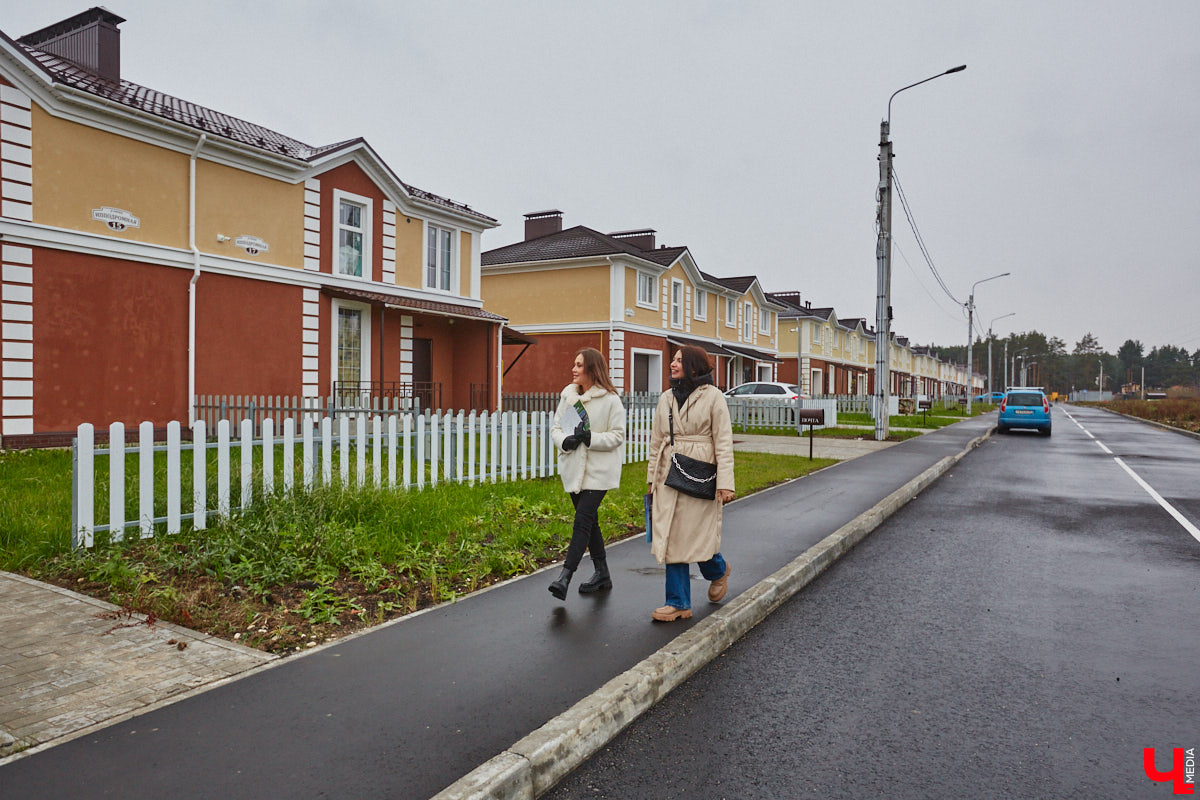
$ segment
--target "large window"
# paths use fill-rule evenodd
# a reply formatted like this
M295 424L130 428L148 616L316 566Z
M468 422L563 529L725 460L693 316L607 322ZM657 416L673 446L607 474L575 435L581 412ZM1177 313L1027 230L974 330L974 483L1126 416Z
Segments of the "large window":
M671 285L671 305L670 310L671 314L670 318L672 327L681 328L683 323L684 286L682 281L673 278Z
M371 232L372 204L370 199L334 190L334 212L335 216L334 235L335 239L334 270L338 274L370 279L371 275Z
M655 301L655 278L652 274L645 272L637 271L637 305L653 309L657 309L657 304Z
M427 246L426 287L451 292L453 251L453 231L428 224Z
M743 341L753 341L753 328L752 324L753 306L751 303L745 303L743 311Z
M759 333L769 335L771 332L771 312L766 310L761 310L759 317Z
M736 315L736 310L737 306L735 298L726 298L726 316L725 323L727 327L733 328L737 328Z
M695 300L693 318L699 320L706 320L707 316L707 299L708 293L704 290L700 289L696 289L694 294Z
M333 303L331 350L333 379L342 389L351 391L367 388L367 383L371 380L370 357L371 323L369 306L335 299Z

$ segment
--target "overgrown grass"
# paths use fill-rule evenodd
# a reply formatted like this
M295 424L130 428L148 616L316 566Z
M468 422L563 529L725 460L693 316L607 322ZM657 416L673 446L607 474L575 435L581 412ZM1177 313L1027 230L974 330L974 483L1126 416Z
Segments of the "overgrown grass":
M208 529L100 545L92 550L70 550L69 519L56 504L69 504L69 469L64 483L52 453L10 454L0 488L5 566L164 619L280 653L423 607L538 568L562 557L570 534L572 508L558 477L480 485L445 484L422 491L324 488L308 493L279 491L232 519L213 519ZM601 507L601 524L607 540L619 539L642 528L645 462L626 465L620 489L610 492ZM739 496L835 463L830 460L741 452L735 454ZM25 502L12 491L36 486L34 505ZM59 490L45 490L57 481Z
M1200 432L1200 398L1168 398L1159 400L1115 400L1097 404L1114 411L1154 421L1195 432Z

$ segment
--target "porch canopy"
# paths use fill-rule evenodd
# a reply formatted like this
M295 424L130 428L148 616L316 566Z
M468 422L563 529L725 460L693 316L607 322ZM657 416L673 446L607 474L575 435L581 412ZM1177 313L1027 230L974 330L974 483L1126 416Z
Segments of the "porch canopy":
M439 316L472 319L495 323L507 322L507 318L484 310L478 307L414 298L398 294L392 294L334 287L323 287L322 292L331 297L361 302L392 309L406 310Z
M694 339L671 335L667 335L667 339L668 343L680 346L694 346L699 347L711 355L730 358L735 357L737 354L722 346L708 341Z
M729 350L733 351L732 355L735 355L766 363L781 363L781 360L764 351L742 345L732 345L725 345Z

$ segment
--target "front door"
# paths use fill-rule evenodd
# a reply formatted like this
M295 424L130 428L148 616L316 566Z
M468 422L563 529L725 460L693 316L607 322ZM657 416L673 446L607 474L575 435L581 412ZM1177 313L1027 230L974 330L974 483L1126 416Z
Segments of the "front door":
M440 405L440 397L435 397L432 381L432 340L427 338L412 338L412 367L413 397L418 400L420 410L433 409Z

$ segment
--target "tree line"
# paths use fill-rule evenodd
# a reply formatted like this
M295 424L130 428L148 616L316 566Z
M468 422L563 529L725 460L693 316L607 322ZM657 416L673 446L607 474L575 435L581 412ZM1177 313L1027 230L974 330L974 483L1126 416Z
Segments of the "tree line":
M1183 347L1170 345L1154 346L1147 353L1142 341L1129 339L1113 354L1105 351L1090 331L1068 351L1064 340L1036 331L1011 334L1005 337L977 338L972 347L972 369L977 374L983 374L987 386L990 343L991 359L991 386L1000 391L1007 385L1034 385L1062 393L1100 388L1119 395L1126 386L1141 386L1144 368L1145 388L1149 391L1165 391L1173 387L1183 387L1200 390L1200 347L1190 353ZM941 358L960 364L966 364L966 346L931 346Z

